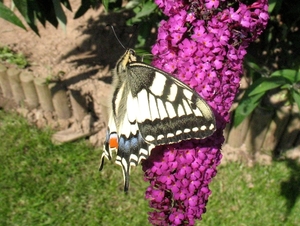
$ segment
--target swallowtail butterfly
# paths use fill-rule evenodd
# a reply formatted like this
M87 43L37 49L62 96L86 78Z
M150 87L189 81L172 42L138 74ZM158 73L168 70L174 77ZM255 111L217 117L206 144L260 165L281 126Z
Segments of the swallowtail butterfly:
M159 69L138 61L134 50L128 49L125 53L119 60L116 65L114 73L113 84L115 88L113 93L111 110L108 124L108 128L99 170L102 170L104 162L104 157L110 160L112 159L112 149L117 151L116 163L122 166L124 181L124 190L127 191L129 186L129 181L130 165L135 166L143 159L147 159L155 146L169 144L191 139L203 139L213 134L216 128L215 118L213 113L208 105L197 93L182 82L171 75Z

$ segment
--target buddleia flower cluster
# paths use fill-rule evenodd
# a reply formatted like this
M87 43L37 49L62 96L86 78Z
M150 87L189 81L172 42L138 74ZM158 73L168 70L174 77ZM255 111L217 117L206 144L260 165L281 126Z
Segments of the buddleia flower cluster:
M267 0L259 0L247 5L241 1L235 0L154 0L168 19L160 23L157 40L152 49L154 57L153 65L172 74L195 90L204 98L214 111L217 123L217 130L212 136L203 140L191 140L172 145L154 148L150 157L142 163L145 174L145 180L150 183L145 195L154 210L149 213L149 221L154 225L194 225L196 219L201 219L202 214L206 212L206 206L210 193L209 184L217 172L216 168L220 163L222 157L221 146L224 141L223 130L230 119L229 111L239 87L240 78L243 70L242 64L247 48L262 32L265 28L268 20L268 9Z

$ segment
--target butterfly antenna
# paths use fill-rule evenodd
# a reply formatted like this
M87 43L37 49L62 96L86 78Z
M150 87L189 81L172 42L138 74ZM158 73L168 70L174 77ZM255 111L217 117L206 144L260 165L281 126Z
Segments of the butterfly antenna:
M111 26L110 27L113 32L115 37L121 46L125 49L126 49L124 45L122 44L117 35L113 26L114 25L109 25L107 26Z

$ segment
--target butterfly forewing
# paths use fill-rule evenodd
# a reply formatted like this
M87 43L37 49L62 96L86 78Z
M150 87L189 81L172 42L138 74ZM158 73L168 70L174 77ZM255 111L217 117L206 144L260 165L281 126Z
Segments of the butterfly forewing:
M132 78L132 96L137 98L141 104L138 104L138 125L142 136L146 142L156 145L168 144L190 139L201 139L210 136L215 130L215 119L211 110L207 103L194 91L185 84L166 73L158 69L142 63L130 63L130 76Z
M169 144L191 139L202 139L211 135L216 129L215 117L212 111L206 102L194 91L182 82L165 72L141 62L136 62L135 52L129 48L118 62L115 69L114 82L115 89L113 95L111 116L109 121L108 130L104 147L100 169L103 167L103 157L111 158L111 150L117 150L116 163L122 166L125 184L124 191L128 190L130 167L132 165L136 165L143 159L148 158L153 148L157 145ZM115 148L115 139L117 143Z

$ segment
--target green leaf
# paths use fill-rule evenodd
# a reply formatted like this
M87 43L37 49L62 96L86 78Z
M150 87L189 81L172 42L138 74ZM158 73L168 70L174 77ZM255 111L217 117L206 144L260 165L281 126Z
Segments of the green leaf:
M291 88L291 84L289 83L284 85L283 84L280 88L283 90L284 89L290 89Z
M135 17L138 18L139 18L150 15L157 7L158 6L154 3L150 1L149 2L145 2L147 3L143 5L142 10L138 13L137 13Z
M125 6L126 9L132 9L139 5L140 3L140 1L138 0L132 0L128 2Z
M27 29L25 27L19 18L7 7L0 1L0 18L2 18L7 21L25 30Z
M29 9L35 14L37 19L44 25L42 26L46 26L46 22L48 22L52 24L56 29L59 23L57 19L57 16L54 8L54 4L52 0L43 0L42 2L37 0L30 0L30 4Z
M66 16L63 10L59 0L52 0L53 3L56 16L57 19L60 25L64 31L66 30L66 26L67 20Z
M298 70L288 69L284 69L282 70L278 70L272 73L271 76L272 77L276 77L280 76L285 78L291 82L289 83L293 83L299 81L300 81L300 75Z
M247 116L251 114L252 111L256 108L259 103L261 98L264 94L265 93L259 93L250 97L249 98L247 91L239 103L238 106L235 111L234 118L234 126L237 127Z
M257 70L255 71L260 71L261 70L261 66L260 66L256 63L254 61L250 61L250 56L246 56L248 57L246 62L247 66L248 66L252 69Z
M270 13L272 13L272 12L274 9L276 5L277 1L278 0L269 0L268 4L269 2L269 6L268 11Z
M154 12L157 7L157 5L150 1L144 4L140 4L133 9L134 12L136 13L135 16L128 21L126 22L131 25L142 21L143 18L147 17L152 13Z
M72 11L72 10L69 0L60 0L60 1L68 10Z
M106 11L110 10L109 9L109 2L111 1L107 0L102 0L102 3Z
M261 78L255 81L251 86L251 92L249 92L249 96L252 96L260 93L264 93L269 90L273 89L286 84L287 83L286 79L285 79L281 77L270 77L268 78Z
M34 32L38 35L39 35L37 26L36 25L36 17L39 14L35 13L37 11L37 7L38 7L35 1L36 0L13 0L13 1L15 5L26 21L27 23Z

